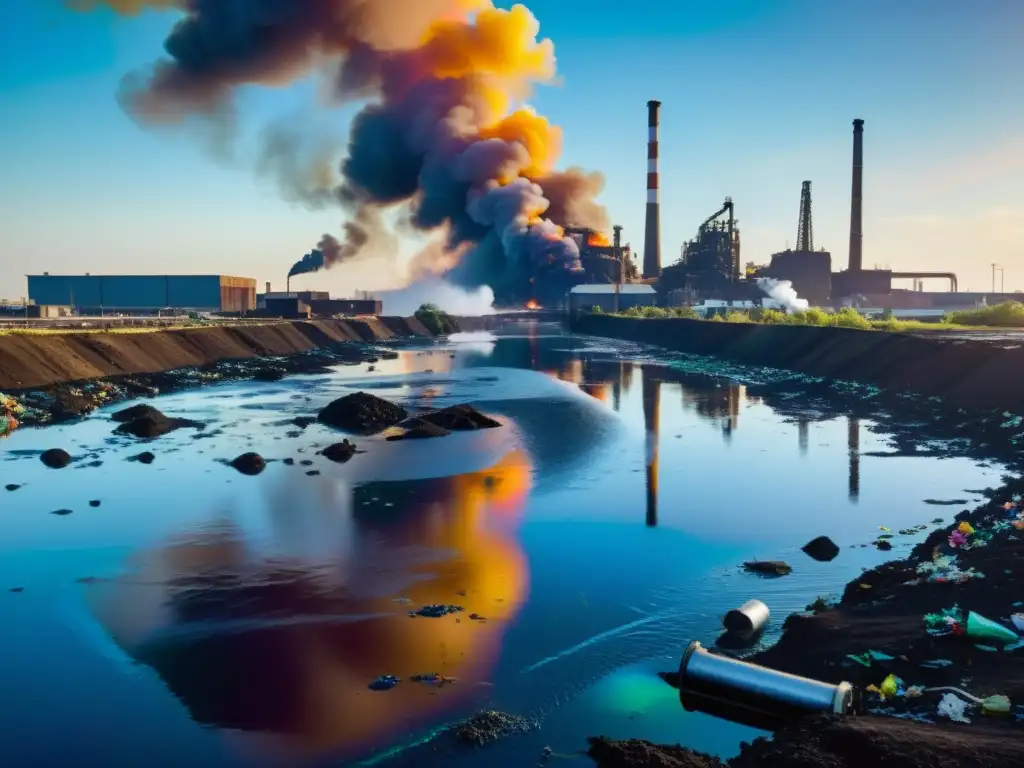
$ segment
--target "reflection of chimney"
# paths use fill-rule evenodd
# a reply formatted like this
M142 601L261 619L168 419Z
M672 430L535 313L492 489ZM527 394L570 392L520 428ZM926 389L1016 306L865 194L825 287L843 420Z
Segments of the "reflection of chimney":
M806 455L808 448L809 426L809 420L800 417L797 422L798 428L798 434L799 448L801 455Z
M863 269L862 256L862 194L863 172L863 130L864 120L856 118L853 122L854 131L852 185L851 196L851 212L848 271L853 272L859 272Z
M860 423L858 418L852 417L848 417L848 442L849 464L849 498L854 501L859 500L860 480L859 449L859 437Z
M654 100L648 102L648 126L649 130L648 141L647 196L644 251L643 256L643 278L658 278L661 273L660 244L660 219L658 143L659 110L662 102Z
M622 390L624 386L624 369L625 363L621 360L618 365L618 375L612 380L613 411L620 412Z
M658 458L660 415L660 392L661 382L655 379L652 370L647 367L641 367L642 398L646 437L646 522L649 527L657 526L658 476Z

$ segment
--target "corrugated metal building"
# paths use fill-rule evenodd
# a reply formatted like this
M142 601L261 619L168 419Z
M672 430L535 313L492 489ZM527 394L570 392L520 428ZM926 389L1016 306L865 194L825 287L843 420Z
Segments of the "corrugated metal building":
M569 311L590 311L597 305L603 312L610 313L615 311L616 298L615 293L619 289L618 302L619 312L632 307L657 305L658 296L652 285L626 283L621 285L611 284L597 284L579 285L572 288L569 295Z
M256 283L255 279L215 275L133 276L121 275L83 275L79 276L51 275L28 275L28 295L31 302L41 306L70 306L84 315L108 311L152 313L165 309L213 312L247 312L256 308Z

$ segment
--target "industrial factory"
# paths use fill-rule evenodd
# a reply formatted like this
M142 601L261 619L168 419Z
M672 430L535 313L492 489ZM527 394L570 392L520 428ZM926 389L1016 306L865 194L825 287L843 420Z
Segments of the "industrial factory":
M695 237L681 246L679 260L662 268L660 231L659 152L660 101L648 101L646 215L644 245L641 257L642 276L638 279L630 250L619 245L621 227L616 227L615 244L601 253L605 261L598 270L592 260L585 271L588 284L574 287L568 303L576 308L587 302L583 295L606 296L610 293L599 285L608 283L652 285L657 293L656 303L667 306L692 305L712 301L731 303L763 303L765 296L757 284L757 277L789 281L798 295L817 306L851 306L886 309L974 306L979 300L1006 300L1006 294L959 294L956 274L946 272L864 269L862 207L863 197L864 119L853 120L853 144L850 231L847 269L833 272L832 253L815 247L813 234L811 181L804 181L800 193L796 247L773 254L768 265L742 268L740 229L733 200L729 197L698 226ZM937 278L948 283L949 292L924 293L923 282ZM893 289L893 279L913 279L913 290ZM644 294L630 293L631 304ZM610 292L616 297L627 292L621 290Z
M71 315L86 316L130 315L138 317L193 313L228 316L299 318L371 315L382 315L382 301L367 294L351 299L334 299L326 292L313 291L273 293L268 282L265 293L256 294L256 279L215 275L51 275L28 275L28 306L21 310L29 317L52 318Z
M60 314L96 315L111 314L153 315L170 311L244 314L256 308L256 283L255 279L217 275L55 275L44 274L27 276L29 303L37 316L56 316Z

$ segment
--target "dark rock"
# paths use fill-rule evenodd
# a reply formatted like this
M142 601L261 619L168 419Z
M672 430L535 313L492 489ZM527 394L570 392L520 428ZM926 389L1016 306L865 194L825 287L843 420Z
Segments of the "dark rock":
M64 516L69 515L73 513L73 511L69 509L59 509L52 512L51 514L60 516Z
M786 563L782 561L749 561L743 563L743 568L749 572L765 576L782 576L787 575L792 572L792 568Z
M819 536L807 543L801 550L813 559L822 562L827 562L832 560L840 554L840 549L828 536Z
M312 460L306 459L299 462L301 466L312 466L314 462Z
M21 485L15 484L8 484L4 487L6 491L11 492L15 491L21 488Z
M259 368L252 373L252 377L253 381L270 382L278 381L284 378L286 372L284 370L277 368Z
M146 465L152 464L155 459L155 455L152 452L147 451L131 456L127 458L128 461L140 463Z
M318 415L318 420L330 426L357 434L372 434L397 424L406 418L408 414L405 408L364 392L356 392L338 399L327 405Z
M501 427L501 423L481 413L471 405L462 404L418 415L415 419L420 422L425 422L447 431L469 431Z
M72 460L72 456L62 449L50 449L45 451L40 455L40 459L45 466L52 469L59 469L68 466Z
M590 746L587 754L599 768L725 768L726 764L718 758L693 751L679 745L671 746L654 745L648 742L635 739L617 741L601 737L588 739Z
M93 500L89 501L89 506L93 508L97 508L101 506L101 501L99 500Z
M530 720L524 717L493 710L481 712L458 724L452 729L452 733L458 742L469 745L481 746L509 736L525 734L538 728L538 723L534 720Z
M321 474L319 470L310 470L305 473L308 476L318 476Z
M247 452L235 458L229 465L244 475L253 476L260 474L266 468L266 462L260 455L254 452Z
M294 459L289 457L282 460L282 463L287 466L292 466L296 463Z
M450 614L462 612L464 608L460 606L454 605L434 604L425 606L410 614L412 616L417 616L433 618L440 618Z
M397 441L411 439L421 439L439 437L450 435L450 431L429 422L419 419L414 419L403 422L404 431L400 433L386 437L387 441Z
M56 423L76 419L94 411L98 407L99 401L93 398L64 387L60 387L53 392L53 401L49 408L51 420Z
M893 549L891 542L887 540L883 539L878 539L875 543L876 548L881 551L889 551Z
M154 409L154 411L124 423L115 429L115 434L128 435L141 439L153 439L181 428L190 427L202 427L199 423L186 419L168 417Z
M14 593L20 593L24 591L24 587L14 587L9 589L9 592Z
M351 459L356 452L356 445L346 439L341 442L330 445L319 453L332 462L340 463L344 463Z
M300 428L303 429L317 422L317 417L300 416L292 419L291 423Z
M125 423L133 421L139 418L156 414L163 415L159 410L152 406L147 404L138 404L133 406L123 409L112 414L111 419L120 423Z

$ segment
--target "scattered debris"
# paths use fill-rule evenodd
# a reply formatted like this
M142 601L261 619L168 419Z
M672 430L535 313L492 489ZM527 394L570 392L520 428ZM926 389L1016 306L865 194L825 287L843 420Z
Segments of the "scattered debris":
M410 617L414 617L419 616L433 618L439 618L447 615L464 611L463 607L455 605L434 604L425 606L416 611L408 613Z
M113 431L118 435L129 435L141 439L154 439L181 428L203 428L201 423L186 419L169 417L154 408L147 406L136 406L125 411L131 411L135 409L148 409L140 416L124 422Z
M73 513L73 511L69 509L60 509L52 511L51 514L59 516L65 516L69 515Z
M88 503L90 507L95 508L97 508L101 506L101 501L99 500L90 500Z
M11 492L19 490L22 486L18 484L8 484L4 487L6 491Z
M369 684L368 689L375 691L384 691L391 690L400 683L400 678L392 675L384 675L377 678Z

